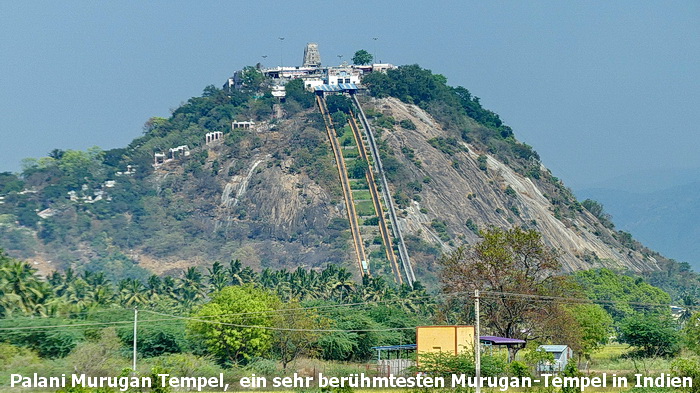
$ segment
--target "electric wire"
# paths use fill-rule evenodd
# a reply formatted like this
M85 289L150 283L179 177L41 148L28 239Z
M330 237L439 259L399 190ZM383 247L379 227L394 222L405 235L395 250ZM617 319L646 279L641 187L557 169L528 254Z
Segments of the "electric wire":
M192 321L236 327L245 328L252 328L277 331L311 332L380 332L402 330L412 330L416 327L400 327L394 328L372 329L312 329L290 328L273 327L258 325L247 325L224 322L218 321L206 320L198 318L178 316L161 313L150 311L151 313L163 316L167 316L174 318Z
M33 326L5 327L0 328L0 331L22 330L43 329L65 328L93 326L112 325L131 324L135 321L131 320L126 320L124 321L94 322L84 323L69 324L57 325ZM151 322L168 321L171 319L154 319L152 320L141 320L137 321L140 323Z
M167 318L140 320L139 323L162 322L174 322L180 320L208 323L244 328L254 328L283 331L343 332L356 332L389 331L415 329L411 327L374 329L300 329L275 327L256 325L238 324L209 320L203 318L215 318L235 316L244 316L264 314L275 314L280 315L285 313L312 310L321 310L348 307L364 306L428 298L455 297L463 295L473 296L472 291L457 291L432 295L427 295L406 299L400 298L372 301L282 309L223 314L207 316L190 317L167 314L145 309L140 311L162 316ZM533 294L498 291L483 291L480 296L492 299L506 297L527 299L534 301L570 304L596 304L613 305L620 304L639 307L664 307L695 308L699 306L679 306L671 304L627 301L604 300ZM55 329L67 328L132 324L134 320L125 320L121 321L93 322L38 326L28 326L0 327L0 331ZM112 310L95 310L100 312L131 311L130 309L116 307ZM6 321L17 320L22 318L4 319Z
M619 304L623 304L635 306L652 307L676 307L687 308L698 307L696 306L679 306L671 304L627 301L603 300L584 298L575 298L558 296L527 294L497 291L485 291L480 293L486 297L497 297L504 296L535 299L556 302L585 304L589 303L602 304L608 304L612 305Z

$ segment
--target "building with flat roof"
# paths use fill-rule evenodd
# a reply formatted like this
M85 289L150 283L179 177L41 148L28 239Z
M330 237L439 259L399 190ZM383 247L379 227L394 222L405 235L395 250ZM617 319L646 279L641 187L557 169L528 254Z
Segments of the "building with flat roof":
M421 326L416 328L416 349L419 356L426 353L432 353L447 352L455 355L467 352L473 352L475 341L474 343L475 331L474 326L458 325L450 326Z
M316 43L308 43L305 48L303 61L301 66L282 66L267 68L262 67L258 69L266 78L271 79L274 85L273 95L281 99L285 97L284 86L287 82L296 79L302 79L306 89L313 91L317 86L324 85L353 84L360 84L363 76L373 72L385 72L390 69L396 68L396 66L386 63L366 65L351 65L344 63L337 66L321 67L320 52ZM243 71L239 70L223 84L223 89L229 91L243 88Z

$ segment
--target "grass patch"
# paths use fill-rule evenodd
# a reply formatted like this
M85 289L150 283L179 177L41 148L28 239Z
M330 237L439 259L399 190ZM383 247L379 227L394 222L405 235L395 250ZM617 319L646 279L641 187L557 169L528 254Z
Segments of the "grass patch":
M624 344L611 344L604 346L601 350L591 354L591 361L607 360L619 357L629 352L630 350L628 345Z
M369 190L354 190L353 193L353 198L356 200L371 200L371 195Z
M669 371L671 362L675 359L671 358L629 358L624 356L631 351L628 345L615 343L604 346L601 350L591 354L591 359L590 370L593 372L617 373L618 375L631 374L638 372L651 374L665 372Z
M339 143L343 146L355 146L355 140L353 134L349 128L350 127L344 127L342 132L343 132L341 136L338 137Z
M364 190L368 189L368 185L366 180L364 179L350 179L350 186L352 190Z
M355 203L356 210L358 215L361 216L369 216L376 215L376 214L372 201L363 201Z
M341 150L344 158L357 158L359 155L359 153L357 149L356 148L348 149L344 148Z

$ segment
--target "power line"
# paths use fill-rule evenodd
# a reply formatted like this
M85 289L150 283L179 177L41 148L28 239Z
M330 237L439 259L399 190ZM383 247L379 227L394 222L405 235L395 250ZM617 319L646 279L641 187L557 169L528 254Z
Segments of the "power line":
M388 303L427 298L434 298L446 295L442 294L438 294L436 295L428 295L406 299L399 298L395 299L372 301L339 304L315 306L304 307L284 309L265 310L261 311L224 314L209 316L202 316L202 318L228 316L233 316L252 315L261 314L278 313L292 311L297 311L321 309L327 309L345 307L376 305L384 303ZM140 310L143 312L155 312L148 310Z
M71 312L66 313L58 312L54 315L36 315L22 316L11 318L0 318L0 321L24 320L31 319L36 320L54 318L59 318L70 319L74 317L80 318L81 317L88 317L93 314L112 313L116 311L123 311L131 313L134 310L121 307L115 307L111 306L106 309L90 310Z
M253 312L248 312L225 314L210 316L204 316L201 318L215 318L227 316L237 316L261 314L278 314L291 311L301 311L319 309L327 309L343 307L350 307L366 305L374 305L384 303L403 301L407 299L393 299L329 305L293 308L286 309L268 310ZM25 326L5 328L0 328L0 331L32 329L59 328L68 328L88 326L131 324L134 320L123 320L125 321L96 322L73 324L38 326ZM187 317L178 316L160 313L149 310L141 310L141 312L149 312L158 315L167 316L171 319L161 319L141 320L140 323L153 322L175 322L172 318L179 319L186 319ZM419 296L412 299L422 299L424 298L437 297L432 295ZM26 318L18 318L14 319L0 319L0 323L4 320L17 320ZM241 327L256 327L258 326L241 325ZM121 311L132 311L127 309L117 308ZM43 319L52 317L40 317ZM335 331L346 331L336 329ZM113 311L111 310L101 310L104 311ZM204 319L199 321L206 322ZM408 328L399 328L403 330ZM380 332L385 330L376 330ZM436 295L441 297L441 294Z
M354 330L334 329L301 329L279 328L251 325L233 324L216 321L212 321L196 318L172 315L149 310L141 310L141 312L148 312L157 315L166 316L167 318L144 320L139 321L140 323L155 322L174 322L177 320L190 320L207 323L213 323L248 328L257 328L273 330L302 331L335 332L354 332L377 331L387 331L413 329L413 327L401 328L373 329L358 329ZM281 313L291 311L301 311L317 309L322 309L366 305L399 301L405 299L393 299L391 300L330 305L271 310L262 311L225 314L201 317L204 318L215 318L227 316L240 316L258 314ZM27 326L0 328L0 331L21 330L56 328L69 328L91 326L116 325L121 325L132 324L134 320L125 320L124 321L96 322L56 325L36 326Z
M524 294L511 292L493 291L483 291L482 295L494 297L503 296L516 297L542 300L556 302L565 302L583 304L591 303L600 304L623 304L650 307L678 307L685 308L698 307L696 306L679 306L671 304L638 302L630 301L602 300L583 298L577 298L545 295L529 294Z
M387 328L381 329L309 329L287 328L272 327L256 325L248 325L236 324L224 322L199 319L199 318L176 316L150 311L150 312L158 315L167 316L174 318L199 322L245 328L254 328L277 331L313 332L378 332L415 329L415 327Z
M144 312L148 312L157 315L168 317L159 319L141 320L140 323L160 322L174 322L178 320L187 320L205 323L211 323L236 327L249 328L255 328L284 331L346 332L392 331L413 329L414 327L377 329L357 329L353 330L337 329L304 329L282 328L252 325L236 324L207 320L201 318L214 318L230 316L240 316L262 314L279 314L288 312L372 305L403 301L407 299L394 299L327 305L260 311L224 314L198 317L190 317L171 315L149 310L140 310ZM519 293L500 291L485 291L480 294L484 297L495 298L504 296L529 299L533 301L541 301L578 304L624 304L643 307L671 307L675 305L669 304L605 300L593 300L586 298L579 298ZM40 326L25 326L0 328L0 331L10 331L17 330L73 328L78 327L132 324L134 320L126 320L122 321L96 322ZM415 297L410 300L417 300L427 298L454 297L471 293L466 291L447 293ZM696 308L700 306L674 306L682 308ZM131 311L127 309L115 308L115 310ZM113 310L96 310L102 312L108 312ZM16 320L20 318L8 320Z
M128 324L132 324L134 320L129 320L127 321L120 321L102 322L71 324L56 325L34 326L7 327L0 328L0 331L20 330L43 329L82 327L89 326L115 325ZM169 321L172 319L154 319L150 320L145 320L139 321L140 323L151 322L156 322Z

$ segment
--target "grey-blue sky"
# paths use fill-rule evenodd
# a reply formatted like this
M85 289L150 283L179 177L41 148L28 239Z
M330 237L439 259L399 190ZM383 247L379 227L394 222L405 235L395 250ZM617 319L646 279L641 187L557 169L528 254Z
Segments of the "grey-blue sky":
M576 189L626 172L655 168L700 167L699 143L700 105L700 3L695 1L655 2L468 1L438 2L412 1L364 1L344 2L315 0L302 2L247 1L241 2L126 1L1 2L0 10L0 170L18 170L21 158L43 156L53 148L121 147L140 134L142 125L150 116L162 116L209 84L219 85L239 67L260 62L275 66L283 56L286 64L299 64L305 42L318 42L324 64L336 63L340 53L348 60L356 49L365 48L383 60L397 64L418 63L448 77L450 84L465 86L514 128L518 138L534 146L547 166Z

